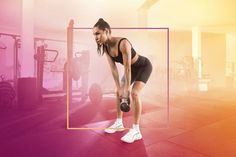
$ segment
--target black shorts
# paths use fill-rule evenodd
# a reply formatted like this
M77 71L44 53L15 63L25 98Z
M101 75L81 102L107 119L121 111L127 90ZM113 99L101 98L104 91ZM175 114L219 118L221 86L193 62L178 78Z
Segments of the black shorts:
M148 58L139 55L138 59L135 63L131 65L131 84L135 81L140 81L146 83L148 80L151 74L152 70L152 65ZM124 75L122 78L123 83L125 80Z

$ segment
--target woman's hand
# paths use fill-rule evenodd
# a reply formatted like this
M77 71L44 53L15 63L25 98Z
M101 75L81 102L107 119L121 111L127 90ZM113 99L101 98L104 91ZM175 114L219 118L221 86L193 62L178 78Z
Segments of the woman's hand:
M120 99L123 98L128 98L130 95L130 91L129 90L125 90L125 89L121 87L117 89L117 95Z
M119 99L120 97L120 100L123 96L124 90L121 86L120 88L117 88L117 95Z
M127 98L131 97L130 96L130 91L128 90L123 90L123 94L122 97Z

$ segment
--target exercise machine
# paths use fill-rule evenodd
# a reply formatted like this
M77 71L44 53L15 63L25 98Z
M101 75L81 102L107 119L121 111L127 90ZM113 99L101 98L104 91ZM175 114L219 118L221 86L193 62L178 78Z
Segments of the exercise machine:
M89 62L89 52L87 51L80 52L76 52L74 57L70 66L66 62L64 65L64 69L60 71L56 70L51 70L51 72L61 72L63 75L63 90L51 91L43 87L44 73L44 67L45 63L49 62L50 63L54 63L58 57L59 53L57 50L48 49L43 45L38 47L37 48L37 52L35 56L35 58L37 62L37 86L39 95L39 99L42 103L43 100L65 100L67 93L68 88L72 93L72 97L75 98L80 98L80 103L84 103L87 99L89 97L92 103L100 103L101 99L101 95L98 96L97 93L100 92L101 94L101 89L99 85L97 84L92 84L88 91L88 84ZM71 79L72 84L72 80L77 82L81 80L81 86L77 89L73 89L71 84L71 87L68 87L69 84L68 78ZM51 60L47 60L45 56L49 53L53 53L54 54L50 56L54 56Z

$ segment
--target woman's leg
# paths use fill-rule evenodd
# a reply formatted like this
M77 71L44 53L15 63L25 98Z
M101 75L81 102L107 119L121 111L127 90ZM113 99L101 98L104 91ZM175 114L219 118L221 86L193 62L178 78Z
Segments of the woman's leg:
M141 101L139 97L139 95L141 91L145 84L146 83L144 83L140 81L135 81L132 88L131 95L133 101L134 111L134 123L132 127L127 134L126 134L120 139L123 141L127 143L133 143L134 141L142 139L142 136L139 127L140 119L142 110L142 106Z
M123 113L120 108L120 99L118 91L116 91L116 104L117 118L122 118L123 117ZM121 81L121 88L124 89L124 83L125 82Z
M116 106L117 118L115 122L109 127L105 129L105 132L108 133L114 133L118 131L123 131L124 129L123 123L122 120L123 113L120 109L120 98L119 93L120 92L116 91ZM121 88L124 88L124 84L121 80Z
M140 120L141 113L142 111L142 105L139 95L141 91L145 85L146 84L140 81L135 81L132 88L131 95L133 103L134 109L134 124L139 124Z

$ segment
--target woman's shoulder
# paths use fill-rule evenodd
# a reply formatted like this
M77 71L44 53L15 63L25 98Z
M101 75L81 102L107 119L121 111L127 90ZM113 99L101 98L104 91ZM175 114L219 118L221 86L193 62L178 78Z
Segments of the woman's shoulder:
M118 44L122 44L120 43L124 44L122 43L128 43L126 42L130 43L128 39L124 37L117 37L116 40Z
M115 37L116 42L116 46L120 47L120 46L125 44L123 43L125 43L129 40L127 38L123 37Z
M122 37L115 37L116 41L118 42L122 40L126 39L128 38Z
M119 38L118 42L117 46L118 44L118 51L121 52L122 52L128 48L128 49L133 47L132 46L131 44L127 38L121 38L123 37Z

